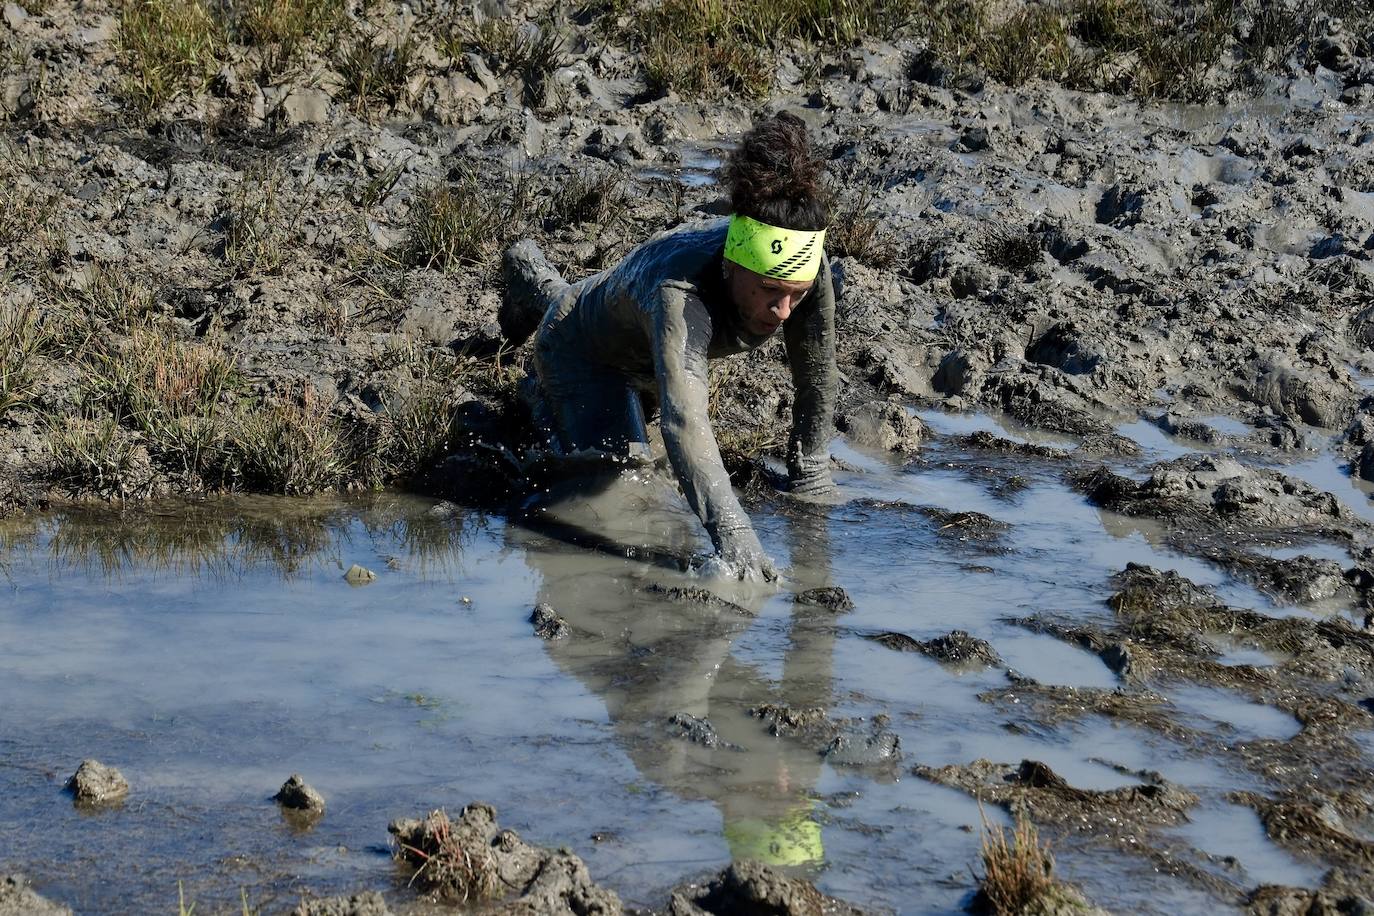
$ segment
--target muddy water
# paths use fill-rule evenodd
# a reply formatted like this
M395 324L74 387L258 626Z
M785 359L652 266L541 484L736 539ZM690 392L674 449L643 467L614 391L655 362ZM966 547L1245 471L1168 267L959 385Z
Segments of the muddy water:
M996 419L926 416L943 438L909 467L836 444L850 471L837 475L847 502L824 511L769 501L752 507L763 543L789 572L781 592L742 589L575 544L578 527L615 543L655 544L664 558L705 547L691 519L652 473L558 507L565 526L532 528L402 495L323 501L231 500L117 512L75 511L0 521L0 636L0 871L26 871L42 892L86 912L167 912L181 882L201 913L238 905L240 890L269 913L294 903L303 887L322 892L372 887L409 899L385 846L388 819L480 799L496 804L503 822L540 844L573 846L598 880L637 904L662 904L671 885L757 851L772 824L795 829L784 856L829 892L859 903L921 913L957 911L967 898L978 844L979 807L965 795L908 775L909 765L1040 759L1080 788L1111 788L1135 781L1120 769L1154 769L1202 796L1191 823L1169 832L1180 848L1237 858L1240 882L1315 885L1322 871L1270 845L1253 813L1225 801L1227 791L1256 787L1255 780L1155 734L1095 718L1053 726L976 698L1007 680L1002 668L954 672L918 654L895 652L861 637L890 629L924 640L959 628L988 640L1012 669L1047 683L1113 688L1118 679L1097 657L1009 622L1045 610L1090 622L1105 620L1110 576L1131 561L1177 570L1240 606L1274 610L1271 599L1202 562L1166 552L1147 525L1101 513L1062 483L1058 468L963 454L952 436L978 427L1017 434ZM773 738L747 711L764 703L827 707L835 716L889 716L906 755L900 768L873 771L830 767L811 746ZM1140 859L1065 843L1058 864L1093 897L1128 912L1196 911L1217 901ZM1186 686L1169 695L1186 725L1245 738L1287 738L1298 728L1289 715L1218 691ZM60 785L84 756L120 766L134 788L122 808L75 811ZM312 830L284 821L268 797L294 771L325 793L329 812ZM961 538L914 507L981 512L1009 526L999 538ZM839 617L792 602L794 590L843 585L858 607ZM742 609L671 602L647 587L705 583ZM526 620L537 601L551 602L572 628L570 638L544 643ZM681 712L709 720L723 743L712 749L673 736L667 719ZM342 575L354 562L377 572L375 583L351 588ZM1231 663L1274 663L1239 645Z

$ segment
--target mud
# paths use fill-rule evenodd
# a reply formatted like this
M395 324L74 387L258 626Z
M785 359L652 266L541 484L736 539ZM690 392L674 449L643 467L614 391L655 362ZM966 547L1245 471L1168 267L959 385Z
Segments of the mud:
M326 489L404 486L446 498L417 512L257 504L218 516L213 505L140 500L264 486L241 471L214 477L109 401L73 337L42 349L21 401L0 414L0 511L0 572L16 597L0 613L16 696L0 754L16 788L0 791L5 861L80 909L160 909L189 862L211 901L235 910L243 883L285 908L317 877L322 893L381 886L390 898L314 899L308 912L382 912L415 903L365 849L400 793L415 810L445 787L538 811L526 835L611 837L578 857L526 843L471 805L460 827L493 855L513 911L616 910L617 894L657 908L682 876L738 858L727 834L740 823L813 824L826 849L798 846L827 895L952 912L968 900L975 795L1035 819L1094 901L1129 912L1357 913L1368 909L1374 734L1374 395L1374 116L1374 51L1360 28L1315 15L1303 43L1244 88L1216 82L1218 105L1146 101L1035 82L1017 89L945 68L913 37L785 55L768 99L700 99L651 91L635 55L577 16L541 94L474 51L447 57L429 5L349 10L350 29L416 43L411 88L383 112L346 97L323 50L267 79L259 49L236 48L214 79L143 117L128 106L115 5L7 4L0 28L0 116L7 199L53 199L51 222L0 245L0 312L90 310L104 269L138 280L131 302L175 343L223 352L237 377L218 406L300 403L309 389L340 436ZM670 510L587 515L586 526L630 531L592 544L530 522L508 499L525 429L515 395L529 350L502 345L496 255L507 231L535 238L569 280L603 269L652 232L722 212L712 167L758 110L799 110L828 154L844 225L872 222L875 244L837 252L840 397L834 453L842 505L804 511L773 492L792 395L778 344L737 360L713 384L714 423L766 544L793 563L780 600L717 591L686 573L699 546L660 543L664 529L700 535ZM415 256L412 232L426 189L471 175L485 196L509 202L509 224L447 268ZM673 896L684 913L750 910L774 893L797 913L842 906L773 872L736 862L711 883ZM139 777L138 804L94 818L65 804L58 774L86 754L113 755ZM299 769L331 788L331 814L302 843L263 802L263 775ZM110 419L109 460L73 475L56 429L93 420ZM559 192L580 175L617 182L622 205L590 218L559 211ZM271 189L260 208L266 260L234 260L239 198ZM453 435L379 467L386 435L433 427ZM124 317L101 313L87 330L123 353L135 344ZM187 657L186 645L227 648L152 685L142 673ZM271 615L282 607L315 615L309 645ZM0 886L0 910L40 906L14 881ZM513 2L500 10L529 31L549 10ZM75 790L104 800L124 794L112 777ZM185 701L212 674L225 700ZM220 796L205 797L223 767L243 769ZM81 584L80 594L44 589L47 576Z
M495 809L479 802L466 806L453 822L439 811L423 819L398 819L387 827L397 843L396 857L414 868L417 881L439 899L457 903L492 903L483 911L508 916L567 913L582 916L616 916L624 911L617 895L594 884L583 861L565 849L555 851L527 844L514 831L498 827Z
M821 893L805 881L791 877L757 862L746 861L733 864L708 883L687 886L673 891L668 912L670 916L749 916L765 913L775 916L863 916L867 911Z
M21 876L10 875L0 879L0 913L4 916L71 916L71 909L44 899L30 888L26 879Z
M76 771L65 784L67 789L71 794L75 804L94 807L122 803L130 789L129 783L119 770L93 759L89 759L82 762Z
M272 798L284 809L311 817L323 816L326 806L324 797L298 774L292 774Z

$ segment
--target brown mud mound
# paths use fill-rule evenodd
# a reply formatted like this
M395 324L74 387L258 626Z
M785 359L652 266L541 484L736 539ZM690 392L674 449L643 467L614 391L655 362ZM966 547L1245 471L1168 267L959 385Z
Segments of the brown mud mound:
M880 773L892 771L901 758L900 737L888 729L888 716L880 715L871 718L834 718L822 707L794 708L776 704L764 704L750 710L750 714L767 724L768 732L775 737L787 738L813 748L833 765L872 768Z
M948 665L970 667L990 667L1002 664L1000 657L989 643L962 630L955 630L945 635L922 641L898 632L884 632L863 637L895 651L916 652Z
M680 887L672 893L668 916L863 916L867 912L845 902L823 894L807 882L787 876L763 864L752 861L734 862L707 884Z
M1364 916L1374 911L1374 903L1357 895L1335 895L1322 891L1272 885L1263 885L1250 894L1246 902L1247 912L1254 916Z
M292 774L279 790L273 798L282 808L310 815L323 815L326 806L324 797L298 774Z
M72 910L47 900L29 888L27 880L23 876L12 875L0 878L0 916L72 916Z
M552 850L527 844L512 830L499 828L494 807L476 802L465 807L455 821L440 809L421 819L397 819L387 827L397 842L396 858L415 868L414 882L440 900L468 904L490 903L483 913L507 916L556 916L561 913L582 916L617 916L624 911L617 895L594 884L583 861L566 849Z
M1139 482L1102 467L1073 477L1073 481L1096 505L1125 515L1158 518L1175 527L1219 524L1228 528L1307 530L1347 540L1350 528L1366 527L1348 513L1331 494L1274 470L1248 468L1231 458L1211 456L1189 456L1154 467L1149 478Z
M1108 790L1087 790L1074 787L1043 763L1024 759L1019 765L994 763L983 758L967 765L952 765L936 768L917 765L912 771L914 775L932 782L960 789L977 798L999 804L1019 817L1029 817L1036 822L1063 825L1082 831L1117 831L1142 826L1174 825L1188 820L1186 812L1199 802L1196 795L1157 776L1147 783Z
M82 762L75 773L69 778L66 787L71 793L76 804L93 806L119 803L127 796L130 787L127 781L116 768L105 765L95 759L89 759Z
M304 900L290 912L290 916L391 916L392 913L381 894L374 890L353 895Z

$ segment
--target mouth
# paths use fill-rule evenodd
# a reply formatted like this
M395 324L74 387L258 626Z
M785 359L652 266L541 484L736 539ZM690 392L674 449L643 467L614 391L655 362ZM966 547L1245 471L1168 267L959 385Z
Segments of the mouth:
M770 335L776 331L781 326L781 322L770 323L760 322L758 325L759 333L764 336Z

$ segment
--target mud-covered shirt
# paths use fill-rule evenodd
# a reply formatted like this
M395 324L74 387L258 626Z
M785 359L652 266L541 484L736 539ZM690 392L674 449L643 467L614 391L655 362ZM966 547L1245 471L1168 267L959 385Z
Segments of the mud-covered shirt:
M757 348L769 339L748 333L722 279L722 257L729 220L687 226L659 235L632 250L618 265L575 284L554 314L546 318L541 335L554 359L581 359L624 374L628 382L657 394L661 410L661 427L667 454L687 498L719 548L723 536L753 529L732 491L708 417L708 360ZM838 376L835 359L834 289L828 265L824 263L816 282L783 325L784 342L796 391L788 453L789 473L795 478L822 473L828 466L827 444L831 435Z

